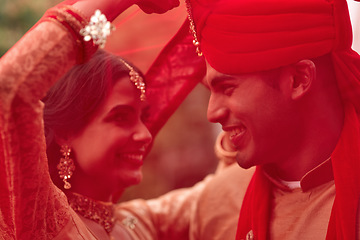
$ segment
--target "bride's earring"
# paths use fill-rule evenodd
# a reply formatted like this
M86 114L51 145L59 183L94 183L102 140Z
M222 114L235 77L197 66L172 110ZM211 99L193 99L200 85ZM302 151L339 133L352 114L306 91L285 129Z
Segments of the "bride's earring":
M62 145L60 151L61 152L63 156L60 160L59 164L57 166L58 172L60 177L64 183L64 189L69 189L71 188L71 184L68 181L71 177L72 176L75 169L74 161L70 158L71 148L67 145Z

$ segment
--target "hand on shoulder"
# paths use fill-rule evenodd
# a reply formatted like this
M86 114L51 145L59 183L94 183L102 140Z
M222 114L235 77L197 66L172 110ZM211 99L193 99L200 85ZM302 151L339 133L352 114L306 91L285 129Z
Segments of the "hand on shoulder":
M155 13L164 13L178 6L179 6L179 0L99 0L67 0L60 4L66 4L71 5L83 13L86 17L90 18L97 9L99 9L106 16L109 21L113 21L116 17L126 10L126 9L135 4L139 6L141 10L148 14Z
M170 10L179 6L179 0L135 0L137 5L141 8L141 10L148 14L155 13L160 13L158 14L164 13Z

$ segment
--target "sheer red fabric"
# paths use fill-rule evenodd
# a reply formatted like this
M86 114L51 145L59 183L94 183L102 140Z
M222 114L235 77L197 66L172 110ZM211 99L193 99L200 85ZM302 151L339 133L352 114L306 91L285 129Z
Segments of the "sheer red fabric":
M205 73L206 66L203 58L196 55L194 46L192 43L192 37L189 33L189 22L186 20L178 32L162 51L149 69L146 75L146 93L149 104L149 111L146 117L146 122L152 134L155 136L161 128L195 86L202 80Z

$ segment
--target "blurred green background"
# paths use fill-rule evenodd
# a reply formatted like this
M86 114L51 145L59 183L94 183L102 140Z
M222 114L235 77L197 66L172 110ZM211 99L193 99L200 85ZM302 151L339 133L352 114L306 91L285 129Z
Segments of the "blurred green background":
M2 56L26 31L30 29L33 24L40 18L47 8L55 4L60 1L48 0L31 0L33 1L25 0L0 0L0 56Z

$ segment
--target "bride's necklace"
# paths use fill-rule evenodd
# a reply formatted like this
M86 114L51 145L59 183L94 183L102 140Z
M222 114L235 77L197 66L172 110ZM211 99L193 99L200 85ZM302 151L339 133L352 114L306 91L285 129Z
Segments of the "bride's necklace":
M115 221L113 214L114 210L114 205L109 202L103 202L95 200L77 193L69 192L67 194L69 204L75 212L86 218L96 222L101 225L109 235L113 228L114 227Z

